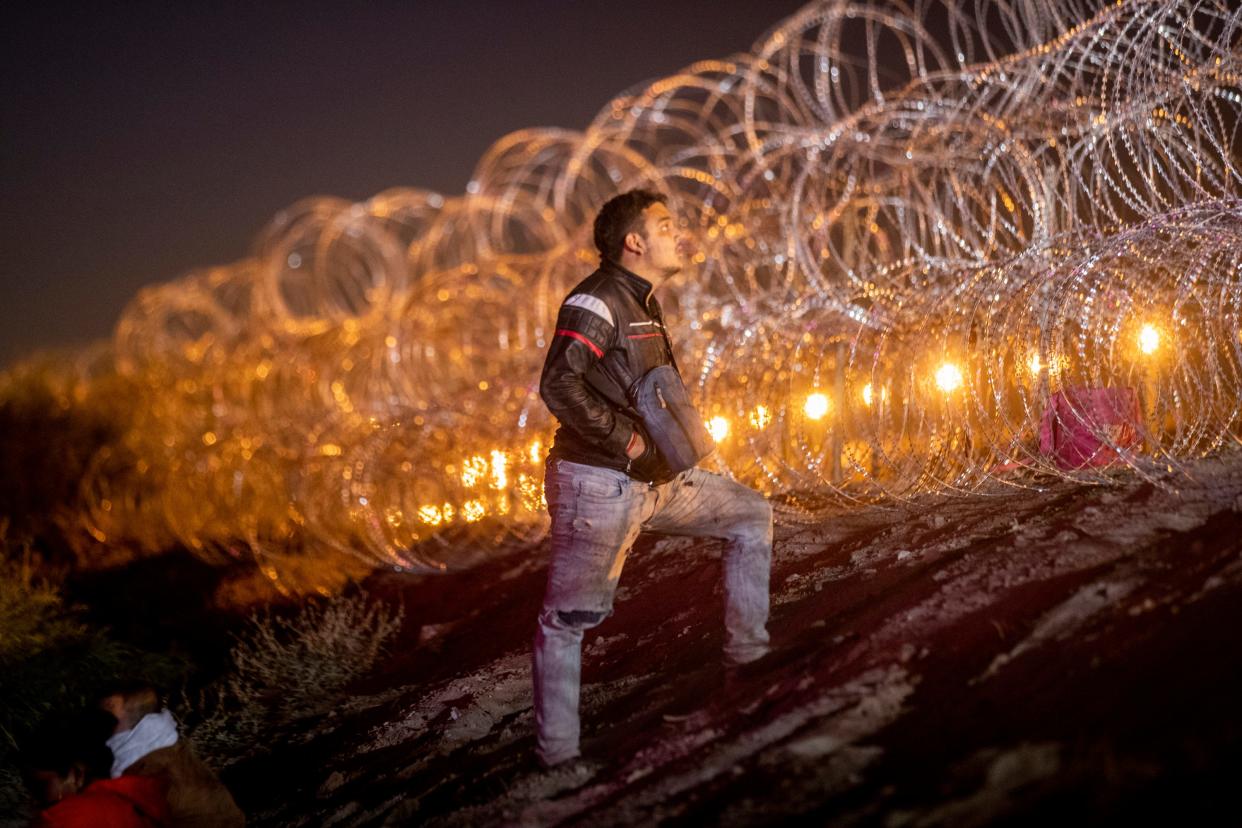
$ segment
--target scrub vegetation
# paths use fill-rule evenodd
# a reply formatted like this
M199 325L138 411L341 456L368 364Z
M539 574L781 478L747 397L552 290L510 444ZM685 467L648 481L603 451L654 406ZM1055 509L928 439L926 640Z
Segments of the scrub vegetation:
M200 753L218 769L258 752L276 736L287 735L293 727L331 711L349 683L370 671L384 651L384 646L400 628L404 611L373 600L363 591L306 604L293 615L281 615L269 609L254 614L230 652L229 671L190 701L190 735Z
M179 657L148 652L113 638L108 631L85 622L81 608L66 604L59 584L30 544L9 539L6 524L0 527L0 728L0 813L19 813L26 799L16 770L17 750L53 717L66 715L85 707L102 684L123 677L141 678L162 687L180 681L187 673L189 664Z

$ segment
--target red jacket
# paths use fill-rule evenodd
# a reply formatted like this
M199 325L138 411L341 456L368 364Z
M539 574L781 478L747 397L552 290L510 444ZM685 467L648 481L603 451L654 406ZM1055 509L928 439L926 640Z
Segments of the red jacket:
M168 808L165 796L165 783L156 777L123 776L118 778L93 782L78 794L71 796L43 812L37 824L42 828L160 828L168 823Z

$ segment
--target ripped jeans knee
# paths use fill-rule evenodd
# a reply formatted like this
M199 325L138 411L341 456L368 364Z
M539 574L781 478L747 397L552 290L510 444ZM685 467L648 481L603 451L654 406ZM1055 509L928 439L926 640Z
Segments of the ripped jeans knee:
M597 626L612 613L606 611L545 609L540 618L541 625L555 629L570 631L583 631Z

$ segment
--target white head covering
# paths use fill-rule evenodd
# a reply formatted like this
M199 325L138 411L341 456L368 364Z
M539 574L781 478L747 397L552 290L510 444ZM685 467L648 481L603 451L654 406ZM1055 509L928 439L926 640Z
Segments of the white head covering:
M113 778L119 777L128 767L143 757L155 750L173 745L178 741L176 722L170 711L165 708L159 712L145 715L132 729L116 733L106 741L114 756L111 774Z

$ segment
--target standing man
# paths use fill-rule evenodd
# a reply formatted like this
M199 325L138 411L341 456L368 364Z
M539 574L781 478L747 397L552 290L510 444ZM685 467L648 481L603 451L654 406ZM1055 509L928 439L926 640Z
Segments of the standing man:
M683 268L687 240L660 194L634 189L608 200L594 220L594 240L601 256L601 266L572 290L562 304L541 380L540 395L560 423L547 464L545 492L552 519L550 570L534 644L534 696L539 758L548 768L579 756L579 700L582 634L611 615L614 594L627 554L641 530L724 540L725 663L737 666L761 658L768 650L769 575L772 538L772 509L762 495L729 479L693 467L673 475L630 401L631 387L653 368L676 365L654 290Z

